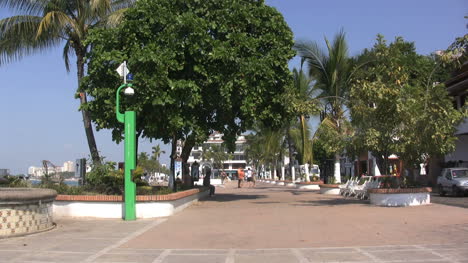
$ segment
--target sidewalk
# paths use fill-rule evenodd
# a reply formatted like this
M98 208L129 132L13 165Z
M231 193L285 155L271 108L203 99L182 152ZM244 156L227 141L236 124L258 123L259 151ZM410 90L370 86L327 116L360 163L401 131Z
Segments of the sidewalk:
M256 188L235 188L235 181L223 188L217 187L217 194L169 218L128 222L117 220L70 220L58 221L56 230L25 237L0 240L0 262L211 262L379 262L468 262L468 209L435 204L427 206L404 208L386 208L369 206L366 202L334 196L324 196L313 192L263 184L258 184Z

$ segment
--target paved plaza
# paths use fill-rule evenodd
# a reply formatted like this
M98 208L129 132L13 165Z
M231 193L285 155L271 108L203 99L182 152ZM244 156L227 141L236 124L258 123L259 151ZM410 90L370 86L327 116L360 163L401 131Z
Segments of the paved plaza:
M416 207L387 208L370 206L367 202L339 196L325 196L309 190L300 190L260 183L254 188L236 188L233 182L224 187L217 187L216 197L207 198L171 217L166 218L128 222L117 220L78 219L58 220L56 229L34 235L0 240L0 262L170 262L220 262L224 263L245 262L412 262L468 262L468 208L438 204ZM458 203L465 199L457 199Z

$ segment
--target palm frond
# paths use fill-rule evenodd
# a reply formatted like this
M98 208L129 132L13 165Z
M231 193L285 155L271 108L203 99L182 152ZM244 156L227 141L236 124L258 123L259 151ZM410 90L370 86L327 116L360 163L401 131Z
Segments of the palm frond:
M63 51L63 57L65 65L67 72L70 72L69 55L72 55L73 53L73 49L71 47L71 42L72 41L68 40L65 45Z
M54 31L45 31L40 37L36 37L39 26L41 21L41 17L35 16L14 16L0 20L0 65L10 62L18 60L27 55L33 54L33 53L45 50L60 43L61 41L60 37Z
M14 10L22 12L24 14L36 16L41 15L48 4L49 4L50 0L0 0L0 7L5 7Z
M325 52L321 49L317 43L312 42L299 41L295 43L294 48L302 58L306 60L310 73L310 75L315 76L318 78L325 78L328 82L327 68L326 66L327 62L327 57L325 56Z
M111 13L111 14L106 17L103 21L107 27L114 27L119 24L120 24L124 17L125 12L129 9L127 8L123 8L125 9L120 9Z
M71 27L76 34L80 37L83 35L82 29L68 16L64 13L59 11L51 11L46 14L42 19L37 30L36 38L38 38L45 32L59 32L64 31L67 27Z

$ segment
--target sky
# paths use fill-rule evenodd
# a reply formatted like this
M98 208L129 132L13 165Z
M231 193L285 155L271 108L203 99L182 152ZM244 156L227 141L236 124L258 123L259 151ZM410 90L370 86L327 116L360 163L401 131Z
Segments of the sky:
M81 114L78 110L79 102L74 97L77 85L76 71L66 72L62 56L62 46L43 53L26 57L19 61L0 66L0 168L10 169L11 174L26 174L29 166L41 166L41 160L48 160L56 165L60 166L66 161L89 157L89 151L83 127ZM357 55L365 48L372 48L377 34L383 34L387 40L391 41L397 36L402 36L405 40L415 42L417 50L420 54L429 54L437 50L444 50L458 37L468 33L468 20L463 18L468 14L468 0L394 0L390 1L376 0L331 0L323 1L301 0L266 0L267 4L276 8L284 17L294 34L295 39L316 41L323 45L325 37L332 39L334 35L342 29L346 32L350 55ZM112 141L110 130L102 130L95 133L98 148L102 156L111 161L123 161L123 144L118 145ZM170 146L157 141L140 140L139 150L151 153L151 147L159 143L166 152L161 157L162 163L169 163ZM0 19L13 15L10 10L0 9ZM290 62L290 67L297 66L299 60L295 59Z

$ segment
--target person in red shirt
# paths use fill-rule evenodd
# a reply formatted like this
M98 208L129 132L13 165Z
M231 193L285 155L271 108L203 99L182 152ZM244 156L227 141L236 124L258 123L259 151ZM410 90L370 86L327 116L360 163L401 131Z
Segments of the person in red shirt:
M239 168L238 168L237 172L238 178L238 188L241 188L242 181L244 180L245 175L243 169Z

